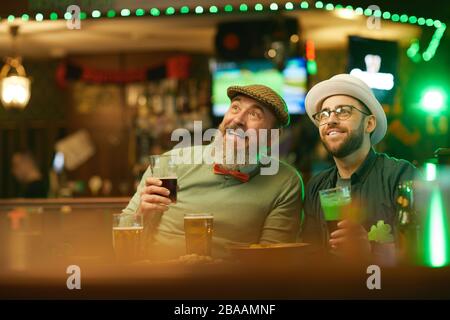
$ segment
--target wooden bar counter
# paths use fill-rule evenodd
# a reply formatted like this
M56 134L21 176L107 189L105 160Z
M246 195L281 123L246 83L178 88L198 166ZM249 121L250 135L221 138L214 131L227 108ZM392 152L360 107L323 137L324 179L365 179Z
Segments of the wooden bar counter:
M404 266L380 267L380 289L368 287L372 273L368 263L353 264L321 254L305 255L295 261L268 261L257 264L244 264L234 260L227 261L175 260L164 262L143 261L128 265L115 264L112 245L112 214L120 212L128 202L128 198L100 199L5 200L0 202L0 299L24 298L29 299L200 299L415 299L450 299L450 268L432 268ZM80 270L80 289L69 289L74 266ZM25 211L27 218L23 218Z

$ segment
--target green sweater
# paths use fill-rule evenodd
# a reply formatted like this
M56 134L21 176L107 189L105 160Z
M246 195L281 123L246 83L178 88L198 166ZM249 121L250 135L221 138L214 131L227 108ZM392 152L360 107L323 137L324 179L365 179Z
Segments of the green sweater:
M145 217L146 222L147 240L151 242L150 251L154 259L167 259L176 258L185 254L184 223L184 213L211 213L214 217L213 240L212 253L213 257L227 257L227 245L239 244L290 242L295 242L299 230L303 196L303 182L296 169L280 161L278 173L274 175L261 175L259 166L253 166L250 172L250 181L243 183L230 176L214 174L212 164L181 164L177 166L178 188L176 204L170 204L170 209L163 214L155 214L150 217ZM137 191L123 213L135 213L139 207L141 190L145 184L145 179L152 175L148 168L138 187ZM209 148L210 146L197 146L183 149L182 152L194 152L194 148Z

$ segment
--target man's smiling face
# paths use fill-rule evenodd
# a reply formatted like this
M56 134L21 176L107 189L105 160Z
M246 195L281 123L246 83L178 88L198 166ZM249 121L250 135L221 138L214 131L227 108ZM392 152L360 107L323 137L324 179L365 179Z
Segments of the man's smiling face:
M258 143L259 129L267 129L268 133L271 129L276 127L277 120L271 110L257 101L249 97L243 95L239 95L232 99L230 106L224 117L222 122L219 126L219 129L222 134L224 143L224 148L239 148L240 145L245 146L246 152L246 159L248 154L249 143L253 142L247 136L236 134L235 131L244 133L253 130L256 134L256 143Z
M372 115L366 116L363 114L368 112L363 104L356 99L345 95L337 95L326 98L322 104L321 110L327 109L330 111L335 111L340 106L352 106L358 110L353 109L349 118L344 120L339 119L335 112L332 112L329 118L324 121L319 123L319 131L321 139L325 147L334 157L341 158L348 156L360 148L362 146L366 133L368 140L370 132L375 128L368 128L368 124L365 118L368 117L375 117Z

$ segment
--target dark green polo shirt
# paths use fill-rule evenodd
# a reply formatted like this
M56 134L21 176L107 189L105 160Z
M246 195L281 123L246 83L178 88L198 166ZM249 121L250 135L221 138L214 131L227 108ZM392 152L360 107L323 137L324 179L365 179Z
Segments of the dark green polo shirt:
M360 205L360 210L364 210L367 218L363 221L363 225L368 232L371 226L375 224L380 220L384 220L385 224L390 224L395 233L397 188L400 182L408 180L412 180L417 176L418 171L410 162L393 158L381 153L377 153L371 148L366 158L362 164L350 178L352 200L356 200ZM336 187L338 180L338 171L336 165L320 173L312 178L307 185L305 195L304 212L304 216L301 234L302 241L324 245L326 244L327 240L326 224L320 203L319 194L320 190Z

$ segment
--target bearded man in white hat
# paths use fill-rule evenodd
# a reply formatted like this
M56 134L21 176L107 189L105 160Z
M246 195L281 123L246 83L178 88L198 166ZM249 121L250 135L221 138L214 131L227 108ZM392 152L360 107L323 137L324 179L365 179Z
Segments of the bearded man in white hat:
M356 249L359 257L370 257L376 242L393 245L395 237L397 185L403 181L415 179L416 168L406 160L399 160L374 151L373 146L382 140L387 130L387 120L383 109L371 90L363 81L349 74L339 74L314 86L308 93L305 101L307 114L317 127L323 144L327 150L334 158L335 166L316 175L308 183L305 194L304 221L302 232L303 241L321 244L330 247L332 252L339 253L351 252L355 257L355 250L345 251L349 248ZM340 219L335 230L329 233L320 201L319 191L342 186L349 188L353 206L348 211L354 214ZM384 236L377 235L375 231L379 227L384 230Z

